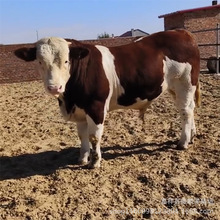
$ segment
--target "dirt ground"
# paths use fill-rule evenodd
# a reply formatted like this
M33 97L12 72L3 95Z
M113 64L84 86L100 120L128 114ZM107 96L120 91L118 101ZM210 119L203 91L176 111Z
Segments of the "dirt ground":
M103 159L100 169L90 170L83 166L77 164L79 153L79 140L76 133L75 123L65 122L60 115L57 100L46 94L41 81L0 85L0 181L0 219L49 220L82 220L117 219L121 220L140 219L182 219L187 220L220 219L220 120L220 81L208 75L201 75L202 97L202 107L195 110L195 116L197 128L197 135L189 149L185 151L179 151L175 149L180 133L180 124L179 115L170 97L166 94L159 98L145 114L145 125L138 117L138 112L132 110L111 112L108 116L102 141L102 153Z

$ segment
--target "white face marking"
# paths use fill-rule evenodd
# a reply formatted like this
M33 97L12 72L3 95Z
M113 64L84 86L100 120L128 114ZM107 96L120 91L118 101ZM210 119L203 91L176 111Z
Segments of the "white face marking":
M124 93L124 88L121 86L120 81L117 75L115 66L114 61L115 58L107 47L96 45L96 48L101 52L102 56L102 62L105 73L108 80L110 89L108 97L105 104L105 114L109 110L115 109L117 105L117 99L120 95Z
M64 92L65 88L65 86L70 76L69 51L68 42L61 38L58 38L53 37L49 38L45 38L38 41L36 45L37 49L37 59L39 72L41 73L44 83L45 89L50 93L53 95L57 95L60 93Z

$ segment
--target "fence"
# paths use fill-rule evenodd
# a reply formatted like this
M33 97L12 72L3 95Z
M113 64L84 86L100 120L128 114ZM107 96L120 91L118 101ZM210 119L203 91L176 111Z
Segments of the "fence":
M41 77L35 67L35 61L33 62L29 62L27 63L22 60L17 58L14 54L14 50L15 50L22 47L32 47L35 45L33 44L18 44L16 45L0 45L0 84L5 83L12 83L28 81L37 80L41 79ZM136 38L132 37L128 37L124 38L111 38L95 40L86 40L82 43L97 44L108 46L116 46L129 43L131 42Z
M220 38L219 40L220 34L219 35L220 29L220 24L217 24L217 27L215 28L199 30L195 31L190 31L194 34L198 33L211 32L215 32L216 30L216 43L212 43L198 44L199 47L216 47L216 56L215 58L205 57L201 57L201 60L203 60L207 61L211 59L212 60L216 60L216 73L219 74L219 70L220 68L219 64L220 60L219 61L220 52L219 48L220 44Z

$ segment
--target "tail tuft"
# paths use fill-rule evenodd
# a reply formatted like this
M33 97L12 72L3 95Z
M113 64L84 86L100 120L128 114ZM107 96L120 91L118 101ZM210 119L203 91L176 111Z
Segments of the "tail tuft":
M201 106L201 96L200 83L198 82L196 86L195 96L196 102L196 106L199 107Z

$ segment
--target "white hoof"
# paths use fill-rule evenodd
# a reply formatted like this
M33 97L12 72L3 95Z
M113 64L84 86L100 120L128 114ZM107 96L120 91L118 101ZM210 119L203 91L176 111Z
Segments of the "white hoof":
M81 165L87 165L88 164L88 160L78 160L78 163Z
M83 156L85 157L80 157L78 161L80 163L78 164L84 165L88 164L88 156Z

